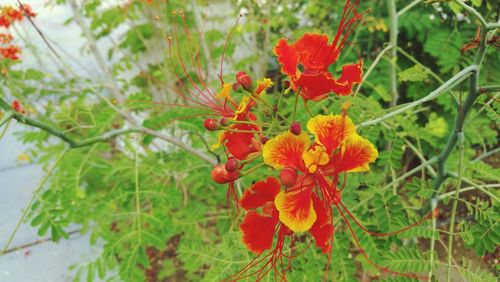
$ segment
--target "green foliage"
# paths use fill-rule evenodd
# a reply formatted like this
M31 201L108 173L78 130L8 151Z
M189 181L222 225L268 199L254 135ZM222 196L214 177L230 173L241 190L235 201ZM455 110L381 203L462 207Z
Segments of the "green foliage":
M73 70L66 63L60 73L48 74L40 68L24 68L0 60L0 69L7 68L8 74L0 76L2 96L19 99L28 110L28 116L46 124L77 140L96 137L117 129L141 126L177 140L195 151L206 152L219 140L217 134L208 134L202 125L207 111L188 101L185 93L217 93L220 89L219 72L221 55L225 56L222 77L226 83L234 83L234 70L246 70L254 80L269 76L275 83L274 89L260 96L267 104L279 106L281 113L290 120L296 103L293 90L280 97L282 75L273 53L274 44L283 36L295 42L304 32L324 32L333 40L344 3L325 0L302 1L233 1L223 4L217 2L207 9L181 1L133 1L128 5L112 5L103 1L86 1L80 8L97 42L112 39L112 48L100 51L107 56L107 63L118 88L107 78L72 77ZM75 280L144 281L221 281L240 271L255 257L242 243L239 227L242 217L226 205L226 187L210 180L211 165L191 153L150 134L133 133L69 151L37 195L29 213L29 222L41 236L50 236L56 242L67 238L71 231L91 234L91 243L100 250L95 259L82 261L73 267ZM434 187L436 163L409 176L408 171L441 153L453 128L458 109L465 101L467 86L465 82L433 100L370 126L358 126L358 133L376 145L379 157L368 173L348 174L341 200L358 221L371 231L388 232L399 230L428 215L431 200L456 188L457 181L452 178L438 189ZM352 103L347 113L357 125L392 112L404 104L424 97L464 67L472 63L476 49L461 52L461 48L472 40L476 31L470 14L451 2L438 2L431 5L419 4L400 16L397 61L384 54L355 96L332 96L320 102L298 103L295 120L304 123L311 117L309 113L338 114L344 102ZM344 213L353 229L355 239L343 217L332 206L335 230L327 281L358 281L363 277L380 281L415 281L411 278L391 277L375 267L363 255L363 251L373 261L394 271L427 274L447 265L433 253L435 259L431 265L427 242L440 239L439 232L428 220L395 236L381 237L368 235ZM465 120L465 157L463 185L480 184L491 195L475 190L460 195L455 239L460 239L479 256L495 252L500 240L499 207L492 195L499 194L486 186L500 181L496 158L473 162L469 160L498 146L499 105L496 92L481 94ZM338 79L342 65L362 59L364 75L388 40L389 17L383 0L361 3L360 11L371 10L365 15L366 23L358 27L331 70ZM322 281L329 254L322 254L308 233L296 236L293 252L304 251L289 263L292 268L287 275L288 281ZM22 142L33 145L30 154L34 162L48 167L64 146L45 130L22 128L16 135ZM479 85L495 85L500 81L498 50L488 48L480 74ZM496 281L491 271L478 268L467 258L452 267L468 281ZM238 193L264 176L278 173L263 165L236 183ZM496 21L495 2L474 0L470 3L489 21ZM390 79L387 70L391 64L396 64L399 98L398 106L388 107L393 98L389 88ZM453 150L445 167L450 173L458 170L458 150ZM238 14L232 10L244 12L243 23L236 27L232 38L227 37ZM259 118L271 114L270 108L258 105L256 113ZM453 197L446 196L439 204L440 210L448 210ZM274 124L273 130L288 130L282 118ZM173 9L183 9L185 18L173 16ZM225 156L222 147L208 156ZM450 220L442 216L435 220L446 226ZM284 254L292 253L287 237ZM273 271L261 280L274 281ZM233 93L235 101L240 101L244 93ZM399 10L407 3L396 1Z

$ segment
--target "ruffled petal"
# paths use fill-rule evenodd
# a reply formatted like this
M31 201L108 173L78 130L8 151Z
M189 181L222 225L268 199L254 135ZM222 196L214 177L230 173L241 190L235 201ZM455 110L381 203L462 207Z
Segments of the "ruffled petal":
M303 169L302 158L303 152L309 148L310 141L306 133L303 132L297 136L287 131L267 141L263 148L263 159L266 164L275 168L280 169L286 167L291 167L299 169Z
M340 153L332 159L335 159L334 165L335 167L335 171L338 173L346 171L351 172L360 172L369 170L369 164L375 161L378 156L378 152L372 143L366 139L356 134L352 134L347 137Z
M283 38L278 41L278 42L274 49L274 52L281 67L281 71L285 74L291 77L296 77L298 70L298 56L294 48L288 44L287 39Z
M359 83L362 81L362 76L363 72L361 63L357 64L354 64L344 65L342 69L342 73L340 77L337 80L338 83L345 83L347 82L348 84Z
M280 192L275 199L275 205L279 213L279 220L294 232L304 232L310 229L316 220L317 216L313 207L313 203L311 197L312 191L313 193L314 181L309 177L302 177L292 189Z
M260 151L261 147L261 143L254 137L254 133L242 132L228 132L230 131L224 133L225 146L230 154L234 156L236 159L243 160L247 158L251 154ZM245 131L254 131L258 132L260 130L257 126L249 124L234 124L230 126L231 129Z
M317 247L321 248L323 253L327 253L331 251L331 246L330 241L333 235L334 228L331 221L331 217L330 210L326 208L317 195L313 193L312 195L313 205L315 211L317 215L317 219L309 231L314 238L316 242Z
M293 81L296 88L300 88L300 95L306 100L319 101L324 99L332 92L339 95L347 95L351 93L351 89L347 83L338 83L333 77L330 73L325 71L313 74L302 73L299 78Z
M318 115L310 119L307 124L307 128L310 132L314 133L316 137L315 142L320 144L324 146L328 155L331 155L332 152L338 148L341 143L346 137L355 133L355 127L351 119L344 115L333 115Z
M332 49L328 43L329 40L327 35L323 34L311 33L305 33L302 37L295 42L293 46L295 49L299 57L299 62L304 68L304 73L314 73L327 71L328 66L336 59L333 54Z
M275 231L275 227L278 222L278 220L274 218L261 215L254 211L251 211L246 214L240 227L243 235L242 238L243 241L248 250L256 254L262 253L263 251L272 247L273 240Z
M253 209L264 206L267 202L274 202L275 197L280 191L280 183L276 178L272 177L267 177L266 181L262 180L255 183L245 190L239 202L240 206L246 210Z

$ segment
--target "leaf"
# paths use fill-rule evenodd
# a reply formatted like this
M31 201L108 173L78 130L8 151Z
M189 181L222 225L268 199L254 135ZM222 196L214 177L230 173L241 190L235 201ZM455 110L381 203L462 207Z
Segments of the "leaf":
M398 74L399 76L398 80L401 81L408 81L412 82L423 81L427 79L429 75L428 70L423 67L419 64L417 64L412 67L408 68L404 70Z

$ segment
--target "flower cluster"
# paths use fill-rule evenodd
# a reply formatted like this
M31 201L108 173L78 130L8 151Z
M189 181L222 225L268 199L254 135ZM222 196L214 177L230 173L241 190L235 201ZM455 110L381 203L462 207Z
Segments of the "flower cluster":
M0 30L0 55L5 59L13 60L14 61L19 59L19 55L21 50L18 46L11 44L14 38L8 31L9 28L13 23L22 21L26 17L35 17L36 15L31 9L29 5L25 4L16 9L11 6L0 6L0 26L4 31Z
M370 171L370 165L378 158L378 151L370 141L360 136L354 123L348 115L349 102L344 103L340 109L332 109L330 114L320 114L313 116L303 125L292 116L280 112L279 103L269 104L262 95L274 84L268 77L256 81L245 71L236 72L233 82L225 83L222 76L223 56L220 65L219 77L221 84L219 91L213 91L208 85L200 63L197 47L191 43L189 31L184 24L188 48L196 50L187 59L181 56L177 27L174 22L174 37L168 38L172 63L176 57L182 73L174 72L178 79L178 84L188 91L180 96L202 112L200 116L212 116L204 120L204 126L208 131L220 133L212 149L222 148L227 158L225 162L214 167L210 176L217 184L228 184L227 195L228 205L245 213L240 226L243 242L247 249L256 255L255 259L227 280L237 280L254 275L258 281L271 271L283 280L291 266L282 264L284 256L290 260L294 257L293 248L296 238L308 236L323 253L330 255L335 227L333 223L333 207L345 223L358 247L369 263L380 269L394 274L418 278L415 274L401 273L385 268L370 260L360 245L351 225L351 221L367 233L376 236L388 236L404 231L432 217L432 214L415 223L400 230L388 233L371 232L361 224L342 202L342 194L346 186L348 174ZM293 43L284 38L278 41L274 49L282 74L287 77L286 92L292 91L306 102L324 100L331 95L342 96L350 95L354 85L362 81L362 61L345 65L337 79L328 67L336 63L351 33L362 20L362 15L357 12L358 1L347 0L344 9L337 32L331 43L327 35L307 33ZM235 188L235 182L242 177L249 176L257 169L266 165L273 169L273 173L255 182L240 193ZM284 245L290 243L290 253L285 254ZM184 13L177 11L173 14L180 16L185 24ZM258 270L247 273L256 266Z

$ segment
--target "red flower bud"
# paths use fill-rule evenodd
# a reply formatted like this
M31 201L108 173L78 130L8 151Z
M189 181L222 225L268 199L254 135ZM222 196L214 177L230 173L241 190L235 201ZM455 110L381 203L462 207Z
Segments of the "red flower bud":
M240 168L240 164L238 160L233 157L232 157L228 159L225 165L225 169L229 172L233 172L238 170Z
M267 136L260 136L260 140L263 145L266 144L269 139Z
M233 84L232 87L233 91L238 92L239 92L241 84L237 82Z
M245 72L244 71L240 71L236 73L236 80L245 90L250 91L252 90L252 80L249 75Z
M222 126L227 126L228 124L228 119L225 117L224 117L220 119L219 122Z
M280 84L282 84L282 88L285 89L289 89L291 85L290 82L291 81L285 80Z
M211 177L215 182L219 184L223 184L234 181L235 180L239 177L239 173L238 171L232 172L228 172L226 169L224 164L222 164L215 167L214 168L211 173Z
M298 176L298 175L295 169L289 167L285 167L280 173L280 181L282 184L283 185L287 187L291 187L296 183Z
M12 105L13 110L21 114L26 114L26 112L22 107L21 103L17 100L15 100L13 101L11 107Z
M291 122L290 128L290 132L295 135L300 135L301 133L301 126L299 122L293 122L292 124Z
M212 131L217 130L219 127L219 121L215 119L211 118L207 118L209 119L205 119L204 124L204 126L207 130Z

